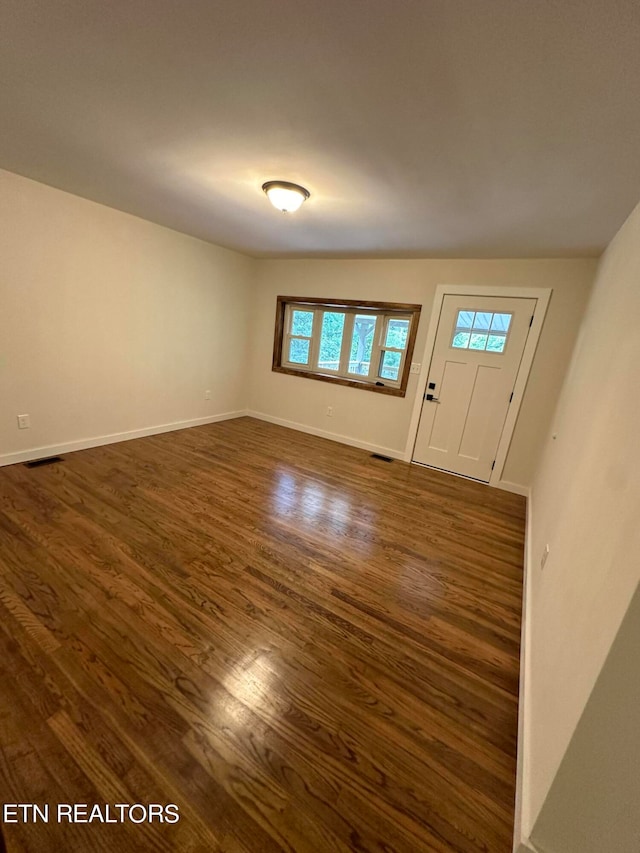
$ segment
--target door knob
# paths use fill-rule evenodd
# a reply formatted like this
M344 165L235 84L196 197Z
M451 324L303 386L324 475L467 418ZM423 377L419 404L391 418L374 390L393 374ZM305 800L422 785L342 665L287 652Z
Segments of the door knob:
M438 398L433 395L434 394L427 393L424 399L430 402L440 402Z

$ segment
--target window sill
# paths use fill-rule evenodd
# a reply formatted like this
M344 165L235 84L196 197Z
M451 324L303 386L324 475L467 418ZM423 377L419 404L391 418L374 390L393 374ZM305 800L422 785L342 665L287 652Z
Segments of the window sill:
M402 397L406 397L406 390L399 387L379 385L356 379L349 379L332 375L315 372L292 369L287 367L273 366L271 371L303 378L318 380L369 391L376 393L384 394L388 396Z

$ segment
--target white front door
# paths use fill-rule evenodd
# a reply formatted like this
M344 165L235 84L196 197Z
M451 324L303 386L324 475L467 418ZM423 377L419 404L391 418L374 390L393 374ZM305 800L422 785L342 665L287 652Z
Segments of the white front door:
M443 300L413 457L413 461L487 482L490 476L536 305L536 299L446 295Z

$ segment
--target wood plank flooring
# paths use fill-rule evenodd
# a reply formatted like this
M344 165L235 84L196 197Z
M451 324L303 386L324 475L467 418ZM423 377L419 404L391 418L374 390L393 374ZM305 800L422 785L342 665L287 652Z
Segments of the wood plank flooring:
M0 797L4 803L71 804L177 804L179 823L112 823L20 823L3 825L8 851L194 851L328 853L343 851L506 853L511 849L515 768L518 661L525 502L520 497L419 467L375 460L365 452L247 418L73 453L60 464L31 469L18 465L0 470Z

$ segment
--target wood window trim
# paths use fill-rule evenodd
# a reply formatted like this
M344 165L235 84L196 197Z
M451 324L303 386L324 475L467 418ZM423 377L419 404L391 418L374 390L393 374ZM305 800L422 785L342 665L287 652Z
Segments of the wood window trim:
M289 375L356 388L390 396L405 397L422 305L417 304L341 299L328 299L307 297L285 296L277 296L272 367L272 371ZM287 305L293 304L318 308L325 306L329 309L337 310L341 308L369 310L387 314L395 314L410 315L411 319L402 373L399 387L380 385L367 381L342 377L315 371L296 369L282 364L286 309Z

